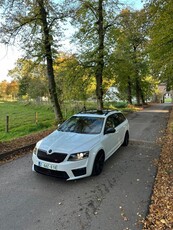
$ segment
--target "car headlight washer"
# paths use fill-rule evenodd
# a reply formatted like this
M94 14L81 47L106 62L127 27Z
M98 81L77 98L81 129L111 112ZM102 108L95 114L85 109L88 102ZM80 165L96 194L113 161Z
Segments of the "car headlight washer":
M36 146L33 151L33 154L37 155L38 149Z

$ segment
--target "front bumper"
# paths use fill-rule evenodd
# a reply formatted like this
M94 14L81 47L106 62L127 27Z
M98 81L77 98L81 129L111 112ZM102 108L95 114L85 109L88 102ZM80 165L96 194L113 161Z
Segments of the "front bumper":
M39 159L35 154L33 154L32 159L33 163L32 170L42 174L56 177L61 178L63 178L67 180L72 180L81 178L92 175L91 174L90 170L88 170L88 162L89 158L77 161L64 161L60 163L56 163L44 161Z

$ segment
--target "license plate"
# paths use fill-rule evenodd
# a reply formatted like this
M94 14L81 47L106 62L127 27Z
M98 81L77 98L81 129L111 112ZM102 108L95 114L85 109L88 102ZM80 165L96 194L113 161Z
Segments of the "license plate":
M56 165L51 164L42 162L38 162L38 166L48 169L54 170L58 170L58 166Z

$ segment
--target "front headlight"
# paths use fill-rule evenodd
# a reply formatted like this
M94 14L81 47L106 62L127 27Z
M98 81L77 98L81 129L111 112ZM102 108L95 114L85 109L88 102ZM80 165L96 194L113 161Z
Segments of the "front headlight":
M33 155L34 153L36 156L38 149L36 146L33 151Z
M89 157L89 151L84 151L86 152L82 152L71 154L68 160L71 161L75 161L82 160Z

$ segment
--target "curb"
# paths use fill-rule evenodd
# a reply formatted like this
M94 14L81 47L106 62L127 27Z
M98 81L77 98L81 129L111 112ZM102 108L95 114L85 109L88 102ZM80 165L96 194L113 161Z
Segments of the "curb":
M13 156L17 154L20 154L22 152L28 151L34 148L34 147L36 143L33 143L19 148L17 149L12 150L2 153L0 153L0 160L3 160L9 157Z

